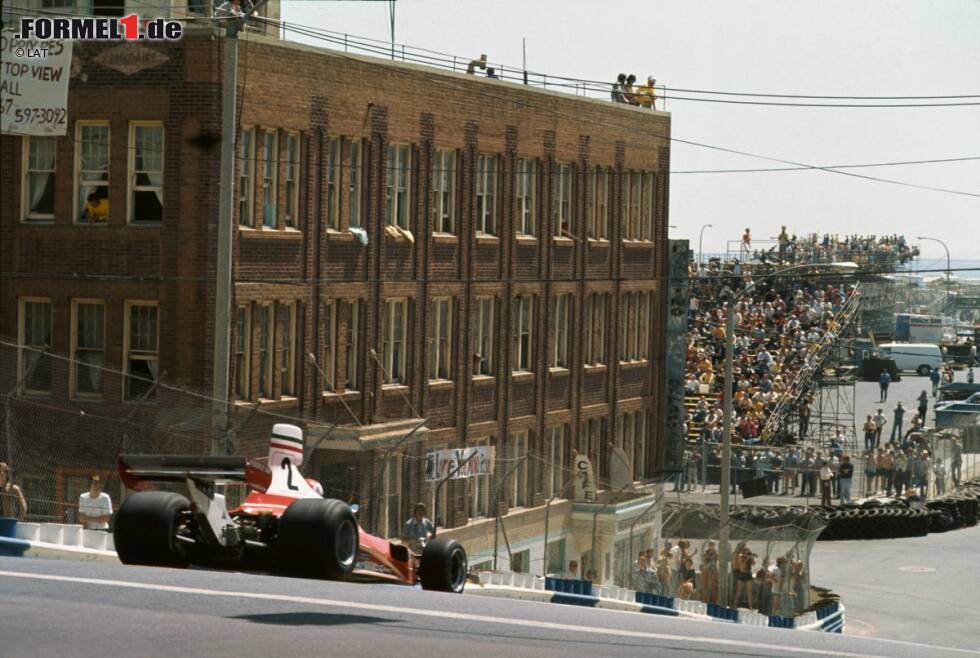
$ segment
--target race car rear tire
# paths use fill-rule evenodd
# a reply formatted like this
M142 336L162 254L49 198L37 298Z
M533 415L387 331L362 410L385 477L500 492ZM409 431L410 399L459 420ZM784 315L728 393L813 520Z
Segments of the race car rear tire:
M465 550L461 544L453 539L439 539L433 540L426 544L423 550L420 567L420 580L423 590L430 590L457 593L461 593L465 585L467 573L467 559Z
M178 516L191 508L188 499L178 493L159 491L135 492L128 496L117 512L114 527L114 544L118 557L123 564L154 566L185 567L189 562L187 553L183 545L175 538Z
M353 569L357 558L359 544L358 527L354 514L344 501L333 499L300 499L290 504L279 520L277 544L277 560L280 570L286 573L303 577L336 580L342 580L349 576Z

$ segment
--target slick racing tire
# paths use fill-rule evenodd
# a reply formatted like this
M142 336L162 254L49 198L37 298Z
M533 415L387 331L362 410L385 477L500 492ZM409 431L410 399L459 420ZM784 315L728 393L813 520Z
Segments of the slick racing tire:
M180 515L190 510L190 504L186 497L176 493L160 491L135 492L128 496L118 510L114 526L114 544L118 557L123 564L177 567L186 567L189 561L185 547L175 538Z
M426 544L422 553L420 569L420 579L423 590L428 590L459 593L463 592L467 574L467 558L464 548L454 539L435 539Z
M354 569L359 547L359 534L357 522L349 506L340 499L298 499L288 506L279 521L277 544L277 563L282 572L303 577L336 580L346 579Z

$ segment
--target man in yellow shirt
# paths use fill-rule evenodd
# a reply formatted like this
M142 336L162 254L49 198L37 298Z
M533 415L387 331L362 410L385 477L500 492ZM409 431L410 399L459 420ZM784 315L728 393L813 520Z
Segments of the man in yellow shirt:
M655 89L655 84L656 80L653 76L649 76L646 84L639 87L636 93L636 97L638 104L642 107L650 109L655 109L655 102L656 98Z
M88 196L83 212L83 218L92 223L106 223L109 210L108 198L100 197L95 193L93 193Z

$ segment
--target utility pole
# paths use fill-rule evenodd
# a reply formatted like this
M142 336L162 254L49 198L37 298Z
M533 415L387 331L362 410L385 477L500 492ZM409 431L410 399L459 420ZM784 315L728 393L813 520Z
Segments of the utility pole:
M224 22L226 36L223 40L222 109L221 162L220 168L218 232L216 266L212 405L212 454L223 454L228 453L230 349L232 281L232 242L234 226L234 167L236 136L238 34L243 29L246 15L230 13Z

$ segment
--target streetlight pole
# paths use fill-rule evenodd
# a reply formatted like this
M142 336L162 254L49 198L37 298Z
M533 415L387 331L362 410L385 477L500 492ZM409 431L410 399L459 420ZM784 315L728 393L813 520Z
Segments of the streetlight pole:
M713 227L714 226L709 223L701 226L699 233L699 238L698 261L698 269L700 270L702 263L702 253L703 233L705 229Z
M949 304L949 298L950 276L951 269L950 264L950 254L947 246L945 242L937 238L924 236L918 236L917 240L927 240L937 242L942 245L945 251L947 264L946 273L945 289L944 312L948 312Z
M731 579L729 572L730 554L729 542L730 534L729 522L730 518L731 450L733 367L733 357L735 322L735 304L738 296L733 288L729 301L726 325L723 403L723 426L720 484L719 570L721 600L727 604ZM853 263L831 263L821 266L840 271L856 270L858 266ZM784 269L774 274L780 276L796 271L812 268L814 264L802 264ZM760 279L749 285L741 292L741 297L750 294Z

